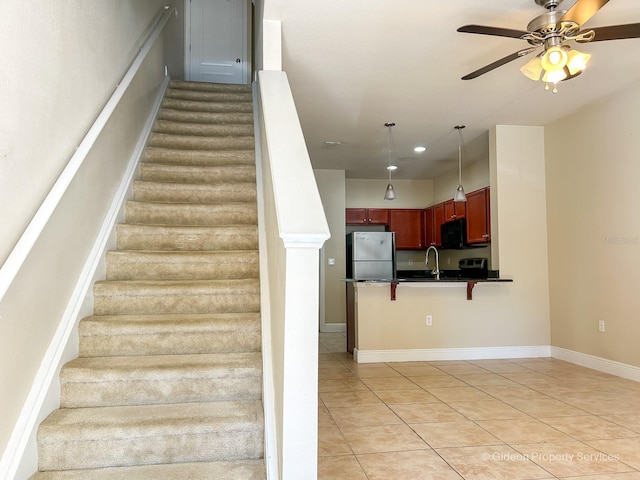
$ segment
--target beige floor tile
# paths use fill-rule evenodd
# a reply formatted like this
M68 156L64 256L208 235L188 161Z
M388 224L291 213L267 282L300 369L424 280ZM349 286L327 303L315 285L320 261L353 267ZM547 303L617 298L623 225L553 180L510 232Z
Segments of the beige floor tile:
M438 366L439 369L447 373L452 375L467 374L481 374L488 373L486 369L482 367L475 365L466 363L468 364L442 365Z
M381 400L387 404L404 404L427 403L440 403L440 401L424 390L420 388L405 390L385 390L377 391L376 394Z
M319 405L318 410L318 426L326 426L335 427L337 426L335 422L329 412L327 408L323 405Z
M369 426L393 424L402 424L403 422L390 408L385 405L364 405L355 407L341 407L331 408L329 412L338 427L343 428L348 427Z
M607 474L621 472L628 472L632 470L629 466L625 465L603 453L580 442L575 442L538 444L532 445L512 445L515 449L521 452L534 462L556 476Z
M468 386L464 382L452 376L448 375L430 375L426 376L409 376L409 381L410 380L418 385L423 388L452 387L459 387Z
M409 424L440 422L449 422L466 421L465 417L444 403L439 402L437 403L409 404L389 404L389 407L405 422Z
M623 427L627 428L636 432L640 433L640 414L619 414L615 415L603 415L602 417Z
M549 398L546 395L522 385L515 386L503 385L488 385L486 386L478 386L477 388L491 396L509 403L508 400L521 400L525 399L527 400L541 398Z
M407 426L403 424L401 425L392 425L361 427L343 428L342 432L347 442L355 454L383 452L404 451L412 450L429 449L428 445L411 429Z
M552 385L558 381L556 379L545 374L538 372L528 371L523 372L504 372L500 373L505 377L517 383L530 386L542 384L543 385L549 384Z
M472 386L491 385L498 385L517 386L518 384L500 375L493 373L486 373L482 374L456 374L455 377L460 380L467 384Z
M549 417L538 418L539 420L565 433L578 440L588 440L607 439L637 437L638 433L599 417L589 415L587 416Z
M412 424L411 426L433 449L443 448L502 444L502 442L472 421L465 420L465 421L450 423L446 422L442 423Z
M516 418L524 418L528 416L521 411L512 407L505 403L498 400L485 400L481 401L451 402L447 404L471 420L509 419Z
M392 377L403 378L400 374L389 366L382 364L357 364L354 366L350 367L353 373L360 378L383 377Z
M640 410L638 406L630 402L626 402L622 400L590 398L588 394L586 394L581 398L567 398L566 396L562 398L565 402L580 409L592 414L597 415L626 414L636 414Z
M574 440L571 437L535 419L510 419L506 420L483 420L476 422L481 426L494 435L509 444L522 444L551 442L560 443Z
M640 480L640 472L634 471L635 472L623 473L611 473L600 475L572 476L568 477L562 477L561 480Z
M526 413L535 417L573 416L588 415L586 412L560 401L552 398L539 398L541 399L519 400L509 400L509 404L518 409Z
M324 426L320 425L318 428L318 456L326 456L352 454L353 453L344 437L338 427Z
M368 480L354 455L348 455L346 456L326 456L318 458L318 480Z
M374 377L362 377L361 379L364 384L373 391L376 392L386 390L421 389L417 385L406 378L401 376L391 377L380 377L376 376Z
M420 450L416 451L365 454L357 456L369 480L461 480L460 476L432 450Z
M433 366L427 364L415 365L398 365L394 363L388 365L401 374L408 377L413 376L431 376L435 375L442 376L446 376L447 374L441 370Z
M532 371L524 366L518 365L510 362L508 363L492 364L488 364L482 365L482 368L490 372L502 374L515 373L528 373Z
M337 379L352 379L357 377L353 373L345 367L341 366L342 367L320 367L318 370L318 380Z
M614 456L614 458L632 467L637 470L640 470L640 437L631 438L608 440L602 440L584 441L589 445L607 454Z
M463 387L446 387L426 388L427 391L434 396L444 402L467 401L472 401L491 400L490 396L474 387L465 386Z
M381 400L376 395L369 391L365 391L355 390L357 391L333 392L326 392L320 393L320 398L327 408L337 407L342 407L366 405L382 404Z
M352 375L348 377L333 379L319 379L318 386L319 393L326 392L338 392L342 391L365 390L369 390L367 386L359 379Z
M491 446L483 446L439 449L436 452L464 478L471 480L503 480L546 479L553 478L553 476L518 452L507 445L495 445Z

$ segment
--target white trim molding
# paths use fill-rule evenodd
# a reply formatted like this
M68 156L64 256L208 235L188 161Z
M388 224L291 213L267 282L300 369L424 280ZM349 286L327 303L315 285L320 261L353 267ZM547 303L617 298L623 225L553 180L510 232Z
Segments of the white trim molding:
M373 363L425 361L498 359L521 358L530 358L551 357L551 351L549 345L539 345L535 346L515 346L493 347L447 348L423 349L379 350L362 350L354 349L354 358L357 363Z
M602 372L628 379L640 382L640 367L635 366L579 352L566 349L559 347L551 346L551 357L578 365Z

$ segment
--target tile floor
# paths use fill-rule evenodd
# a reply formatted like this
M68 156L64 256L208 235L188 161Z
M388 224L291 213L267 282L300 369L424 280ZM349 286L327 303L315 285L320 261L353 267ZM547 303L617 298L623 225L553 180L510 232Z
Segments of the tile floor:
M319 350L319 451L318 478L324 480L386 480L523 479L640 480L640 384L557 360L545 358L498 360L388 363L384 364L357 364L345 350L346 342L344 334L321 334Z

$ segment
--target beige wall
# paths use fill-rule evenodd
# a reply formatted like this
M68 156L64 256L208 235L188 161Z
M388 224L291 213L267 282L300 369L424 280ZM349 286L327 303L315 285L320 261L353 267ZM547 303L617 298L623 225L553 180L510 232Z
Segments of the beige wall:
M345 324L345 282L340 280L345 278L346 271L345 256L345 172L341 170L315 170L314 172L325 213L331 233L331 238L325 242L322 250L320 270L321 278L321 285L324 285L324 290L321 295L321 309L320 313L321 331L327 331L323 324ZM328 265L329 258L335 259L335 265Z
M433 203L433 180L391 180L396 194L396 199L392 201L384 200L384 196L388 180L346 179L346 208L423 208Z
M640 176L639 148L640 144L640 87L637 83L622 93L602 100L574 114L546 127L547 179L551 316L551 341L554 346L640 367L640 350L638 346L640 327L638 316L640 309L640 217L638 213L638 180ZM598 320L605 320L605 333L598 332Z
M362 326L358 332L358 349L363 351L441 349L480 347L549 346L549 310L547 272L546 222L544 160L544 137L542 127L521 127L499 126L493 131L490 156L490 171L493 179L492 188L498 194L491 197L495 205L494 223L499 222L501 228L492 230L492 240L500 245L501 256L500 267L502 276L514 279L512 284L477 284L474 290L472 302L466 299L466 284L443 286L398 286L396 302L389 300L389 285L378 286L364 285L358 288L358 314ZM433 327L424 326L426 314L433 315Z

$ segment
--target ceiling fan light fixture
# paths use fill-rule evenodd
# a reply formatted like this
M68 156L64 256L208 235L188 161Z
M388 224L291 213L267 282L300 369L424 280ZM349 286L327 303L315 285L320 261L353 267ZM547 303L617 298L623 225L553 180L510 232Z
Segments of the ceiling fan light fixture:
M586 67L591 57L591 55L579 51L574 49L568 52L567 68L571 76L574 76L582 72Z
M561 81L567 78L567 73L564 69L560 69L562 70L549 71L544 74L542 78L542 82L556 84Z
M568 56L565 50L560 46L556 45L549 48L544 53L541 58L541 65L544 70L548 72L552 72L562 70L565 66L567 64Z
M520 69L521 73L531 80L536 81L540 80L543 72L540 56L536 56L530 60Z

